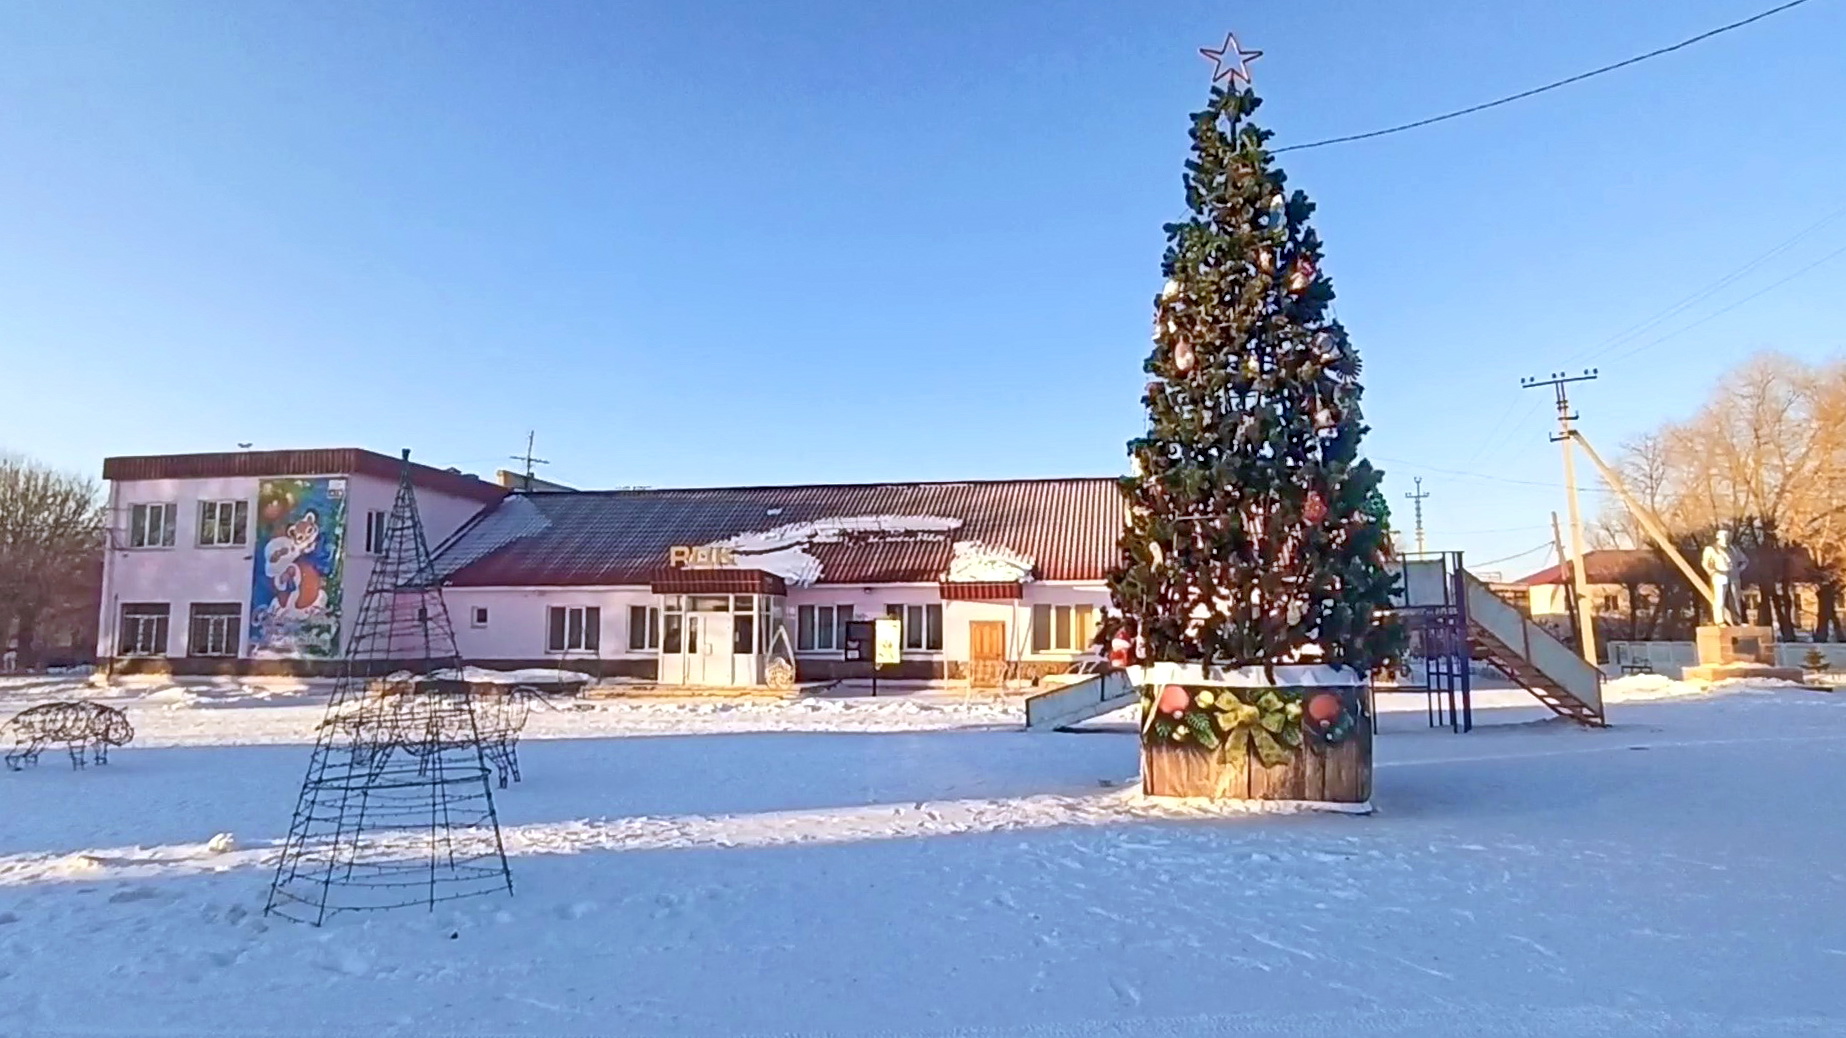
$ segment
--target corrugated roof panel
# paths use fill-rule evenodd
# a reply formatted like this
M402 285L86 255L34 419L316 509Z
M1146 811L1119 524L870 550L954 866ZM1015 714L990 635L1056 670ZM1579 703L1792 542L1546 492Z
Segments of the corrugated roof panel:
M946 569L954 541L977 540L1034 558L1034 577L1043 580L1100 580L1113 564L1125 509L1115 479L1105 478L956 483L837 485L635 491L519 495L478 519L444 547L438 564L451 572L451 583L469 586L541 586L645 583L673 546L704 544L791 525L870 516L893 517L892 526L905 527L905 517L934 517L960 521L946 536L932 536L929 530L861 535L850 532L837 539L809 543L806 548L821 564L820 584L936 581Z

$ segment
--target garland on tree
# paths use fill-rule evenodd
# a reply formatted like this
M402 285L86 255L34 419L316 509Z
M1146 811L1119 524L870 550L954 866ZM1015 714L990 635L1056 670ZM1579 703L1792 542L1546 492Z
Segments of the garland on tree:
M1129 443L1133 474L1122 481L1130 512L1111 586L1116 612L1109 632L1133 663L1174 662L1224 668L1273 668L1284 663L1326 663L1368 674L1401 652L1403 633L1382 617L1395 584L1380 472L1362 457L1361 364L1344 328L1326 312L1335 294L1322 269L1321 241L1308 221L1315 207L1299 189L1289 194L1264 145L1270 134L1249 121L1261 99L1233 83L1213 88L1208 107L1194 114L1184 186L1191 217L1166 227L1165 284L1155 300L1154 347L1145 364L1148 431ZM1282 689L1235 700L1236 710L1213 709L1228 690L1191 691L1170 685L1193 699L1176 717L1150 702L1148 739L1195 740L1208 749L1246 733L1264 760L1298 746L1303 703Z

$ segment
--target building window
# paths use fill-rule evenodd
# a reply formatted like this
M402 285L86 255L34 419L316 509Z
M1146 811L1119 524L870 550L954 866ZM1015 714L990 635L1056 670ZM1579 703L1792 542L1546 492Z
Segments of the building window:
M170 608L166 603L125 603L121 608L121 617L119 641L119 654L125 656L167 656Z
M130 517L129 546L135 548L170 547L174 545L176 507L175 503L132 504Z
M234 657L238 655L240 643L242 606L238 603L196 603L190 606L188 655L195 657Z
M367 553L376 555L384 553L387 537L389 515L386 511L371 510L366 513L364 544L364 548Z
M664 618L663 651L669 655L682 653L682 634L684 618L683 614L678 612L668 612Z
M1602 611L1611 613L1619 611L1620 607L1619 596L1611 594L1603 596L1602 603Z
M600 609L596 607L549 607L548 650L554 652L587 651L592 652L600 649Z
M915 605L887 604L886 615L900 619L902 625L904 650L912 651L940 651L943 646L943 613L941 604Z
M641 606L631 606L629 610L628 645L629 652L638 652L656 650L660 645L660 611L657 607Z
M1032 651L1038 653L1058 651L1082 652L1089 649L1094 634L1093 619L1093 607L1089 605L1042 605L1033 605L1032 622Z
M855 614L851 605L827 606L801 605L797 609L797 651L830 651L843 650L845 643L846 625Z
M755 636L754 615L750 613L740 613L733 618L733 643L732 652L736 655L749 655L755 652Z
M199 546L233 546L247 544L249 505L245 500L226 501L201 501L199 505L199 525L197 542Z
M478 628L485 628L488 624L489 612L488 607L476 606L471 608L471 626Z

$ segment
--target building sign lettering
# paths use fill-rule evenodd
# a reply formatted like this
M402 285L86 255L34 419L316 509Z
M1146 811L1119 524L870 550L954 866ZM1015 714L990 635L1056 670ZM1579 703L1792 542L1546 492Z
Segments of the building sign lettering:
M735 566L735 549L728 547L698 546L671 546L668 552L669 567L692 569L724 568Z

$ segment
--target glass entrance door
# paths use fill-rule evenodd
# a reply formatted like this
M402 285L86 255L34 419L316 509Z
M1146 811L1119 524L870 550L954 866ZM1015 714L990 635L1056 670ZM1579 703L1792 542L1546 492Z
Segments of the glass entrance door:
M697 686L729 686L733 683L731 662L732 616L727 613L688 613L688 651L685 684Z
M762 663L769 597L765 595L672 595L663 600L659 682L666 685L725 687L753 686L763 683Z

